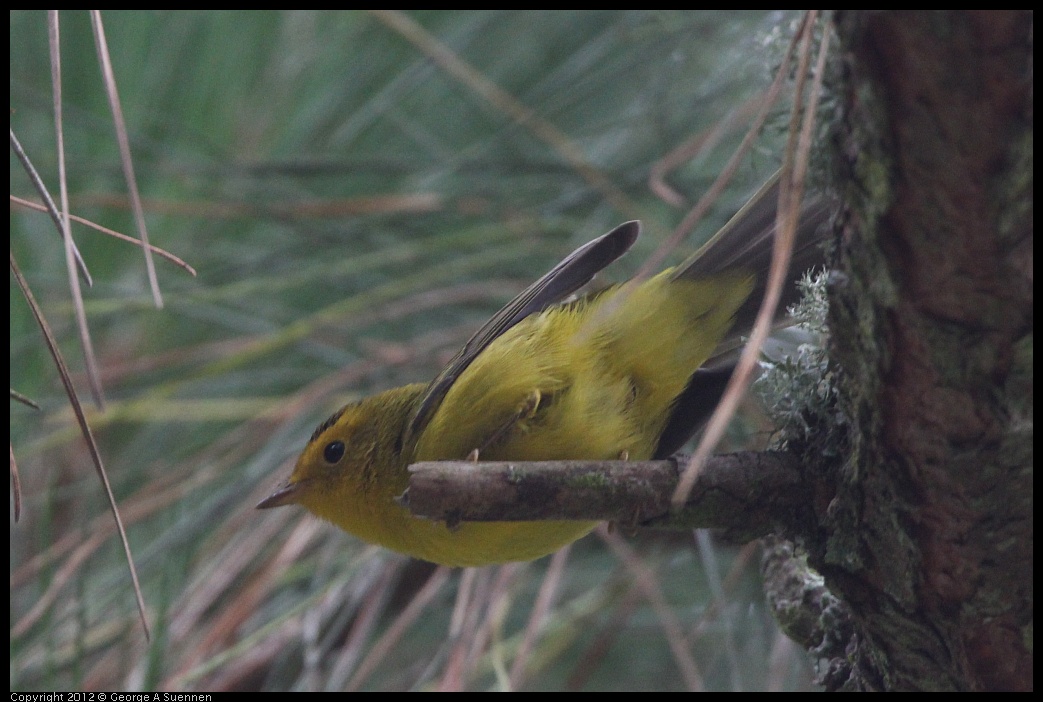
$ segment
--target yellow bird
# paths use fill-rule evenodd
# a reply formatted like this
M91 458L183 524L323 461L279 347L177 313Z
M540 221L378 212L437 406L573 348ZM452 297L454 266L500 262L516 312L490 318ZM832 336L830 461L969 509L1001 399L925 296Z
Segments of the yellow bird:
M408 488L408 465L417 462L477 457L490 461L662 459L679 449L712 412L732 369L700 370L720 349L734 346L756 317L771 256L778 185L776 174L712 240L684 264L632 285L619 285L569 302L565 300L631 247L639 232L639 222L628 222L581 247L511 301L485 324L433 381L396 388L343 407L315 430L286 484L256 506L264 509L296 503L361 539L428 561L455 567L536 559L587 534L596 523L568 521L464 523L451 529L443 523L415 517L394 500ZM818 260L817 231L826 214L822 203L809 202L804 205L792 270L803 271ZM790 285L783 301L796 299L795 286Z

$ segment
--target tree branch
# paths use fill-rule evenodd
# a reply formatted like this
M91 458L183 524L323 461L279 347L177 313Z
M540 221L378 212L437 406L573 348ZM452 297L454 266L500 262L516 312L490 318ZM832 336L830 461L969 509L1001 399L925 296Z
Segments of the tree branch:
M799 466L793 455L783 452L747 452L713 456L708 462L683 511L670 513L670 498L679 478L678 459L661 461L590 461L490 462L451 461L418 463L411 466L410 486L399 500L416 515L444 521L451 525L464 521L604 520L668 529L723 528L747 540L772 532L782 524L796 520L808 503Z

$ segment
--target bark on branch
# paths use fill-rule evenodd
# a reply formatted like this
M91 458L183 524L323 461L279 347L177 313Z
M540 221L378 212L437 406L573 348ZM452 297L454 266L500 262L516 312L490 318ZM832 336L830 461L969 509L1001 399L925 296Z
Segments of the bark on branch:
M486 462L452 461L419 463L411 466L410 486L401 500L414 514L454 524L463 521L603 520L668 529L721 528L747 539L770 533L787 522L795 521L808 503L798 463L791 454L781 452L746 452L714 456L708 461L684 510L670 512L670 499L678 478L678 461L592 461Z

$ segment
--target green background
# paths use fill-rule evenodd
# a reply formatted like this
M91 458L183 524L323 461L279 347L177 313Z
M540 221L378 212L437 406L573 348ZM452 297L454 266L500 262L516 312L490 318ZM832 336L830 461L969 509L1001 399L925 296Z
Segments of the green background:
M96 283L83 297L106 396L105 412L88 412L128 530L153 628L151 645L144 640L110 513L48 354L19 290L11 283L11 386L41 404L39 412L12 403L11 440L24 492L23 519L11 529L12 689L432 689L449 680L466 689L684 689L693 685L677 655L684 648L708 689L808 689L813 671L802 653L775 630L759 589L756 550L678 534L626 536L633 563L592 535L572 548L547 612L536 625L523 675L505 682L548 569L548 561L475 574L471 624L449 629L462 574L455 571L364 676L357 667L408 608L431 568L367 546L298 510L256 512L252 506L284 478L314 426L345 401L397 384L429 379L486 317L573 248L627 219L643 219L643 240L607 277L623 280L670 232L713 180L747 128L735 113L768 85L796 18L781 12L410 12L452 59L468 63L482 80L460 80L430 48L410 40L379 15L357 12L107 12L103 17L152 243L186 259L198 277L156 259L165 308L153 307L141 250L77 225L72 229ZM66 156L72 212L120 232L135 234L89 18L80 11L60 14ZM56 197L58 189L46 13L17 11L11 17L11 126ZM47 216L11 206L11 249L61 344L85 404L89 400L61 242ZM730 189L675 261L709 234L776 165L785 109L780 107ZM668 153L724 124L720 140L668 174L683 203L666 202L649 188L649 175ZM727 449L763 442L767 427L754 417L735 430ZM527 122L482 90L491 84L533 112ZM38 200L12 155L11 193ZM445 673L458 650L469 650L459 678ZM659 600L635 584L646 572ZM547 140L543 124L553 125L565 140Z

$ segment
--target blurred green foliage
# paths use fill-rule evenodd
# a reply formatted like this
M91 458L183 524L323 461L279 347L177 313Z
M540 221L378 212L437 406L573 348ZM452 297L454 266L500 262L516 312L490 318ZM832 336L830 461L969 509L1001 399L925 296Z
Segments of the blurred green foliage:
M617 192L608 192L529 122L520 122L376 15L359 12L104 12L103 17L152 243L188 260L198 277L156 259L165 308L152 307L141 250L79 226L72 228L96 283L83 297L109 404L90 418L125 518L155 632L146 646L104 499L37 329L11 283L11 385L42 405L40 413L12 404L11 439L25 494L23 520L11 529L11 689L324 689L347 662L344 644L372 612L372 633L358 644L360 653L393 621L428 571L363 545L301 512L257 513L251 508L286 472L313 427L344 401L379 388L430 378L485 317L574 247L628 218L644 220L644 240L610 275L622 280L660 242L707 187L746 129L740 121L717 144L670 173L667 180L688 204L670 205L649 190L649 172L667 153L726 120L765 87L794 17L785 13L429 11L408 14L449 52L556 129ZM687 687L657 617L635 589L633 573L593 536L574 548L520 688L679 689ZM727 545L714 555L723 571L738 563L714 617L695 628L719 589L692 539L644 535L632 541L667 599L709 689L808 687L808 663L778 636L760 599L755 564ZM135 232L88 16L80 11L60 14L66 151L72 212L129 235ZM45 12L17 10L10 15L12 128L57 196L55 140ZM63 249L47 216L11 206L11 248L76 372L84 365L73 322ZM442 679L456 572L417 622L360 685L365 689L425 688ZM767 135L698 236L706 237L777 164L777 136ZM508 613L496 629L506 643L520 638L547 566L545 562L512 570ZM505 686L494 662L504 649L476 644L473 672L461 684L472 689ZM37 200L14 157L10 158L11 193ZM379 586L404 598L375 596Z

